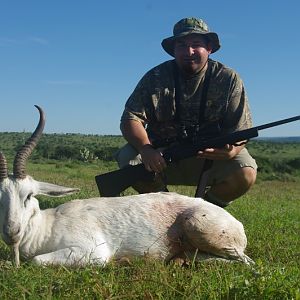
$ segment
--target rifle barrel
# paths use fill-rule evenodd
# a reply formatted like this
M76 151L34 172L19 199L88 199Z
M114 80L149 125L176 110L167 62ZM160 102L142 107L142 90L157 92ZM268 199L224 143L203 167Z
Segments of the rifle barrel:
M273 127L295 121L300 120L300 115L299 115L297 116L296 116L289 118L273 122L261 125L256 127L258 129L256 130L261 130Z

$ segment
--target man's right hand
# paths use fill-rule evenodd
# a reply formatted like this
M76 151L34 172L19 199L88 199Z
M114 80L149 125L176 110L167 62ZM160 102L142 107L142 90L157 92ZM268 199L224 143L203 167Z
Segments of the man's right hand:
M121 124L121 130L124 137L128 142L130 144L140 153L143 163L148 171L152 171L158 173L162 172L163 169L167 166L165 161L160 151L153 148L150 141L147 133L144 127L141 122L134 120L127 120Z
M167 166L167 165L163 157L161 152L159 150L152 148L154 147L150 144L146 144L140 149L140 153L142 160L143 163L145 167L148 171L152 171L158 173L162 172Z

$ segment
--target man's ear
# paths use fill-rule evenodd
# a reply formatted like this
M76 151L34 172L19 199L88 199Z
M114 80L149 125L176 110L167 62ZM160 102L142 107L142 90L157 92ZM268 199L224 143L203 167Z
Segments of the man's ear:
M212 47L210 41L209 43L208 41L207 46L206 48L209 55L212 53Z

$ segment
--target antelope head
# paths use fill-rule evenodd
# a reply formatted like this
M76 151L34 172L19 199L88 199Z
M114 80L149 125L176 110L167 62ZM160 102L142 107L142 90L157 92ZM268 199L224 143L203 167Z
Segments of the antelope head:
M13 165L13 174L8 174L7 162L3 153L0 151L0 232L4 241L16 251L21 240L26 232L26 228L30 219L34 216L39 214L40 210L38 200L33 196L40 194L52 196L61 196L74 193L79 189L69 188L35 180L30 176L26 174L26 162L29 157L36 146L42 134L45 123L45 115L42 109L38 106L36 106L40 115L39 123L33 133L16 154Z

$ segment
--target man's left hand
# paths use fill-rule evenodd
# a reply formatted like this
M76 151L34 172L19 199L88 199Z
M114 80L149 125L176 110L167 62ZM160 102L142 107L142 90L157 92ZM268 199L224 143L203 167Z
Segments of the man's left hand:
M202 159L221 160L227 160L231 159L237 155L241 150L244 147L242 146L236 146L227 144L222 148L208 148L202 151L199 151L197 155L197 157Z

